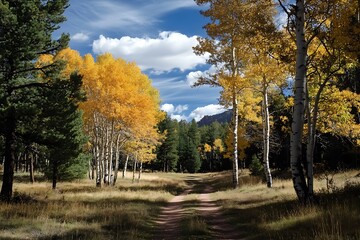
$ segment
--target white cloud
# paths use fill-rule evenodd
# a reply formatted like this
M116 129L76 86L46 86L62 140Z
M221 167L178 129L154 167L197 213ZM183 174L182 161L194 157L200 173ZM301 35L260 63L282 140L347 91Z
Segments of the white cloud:
M166 103L161 106L161 110L162 110L168 113L169 116L170 114L171 119L175 119L179 121L183 120L187 120L188 118L184 115L180 113L182 113L187 110L188 110L188 106L186 105L177 105L176 107L172 104L171 104Z
M203 107L199 107L192 111L190 115L189 114L189 119L195 119L196 121L200 121L205 115L209 116L221 113L227 110L223 106L216 104L211 104Z
M193 86L197 81L200 77L210 77L210 75L215 74L217 70L215 66L211 66L208 70L204 71L194 71L187 74L186 78L186 82L189 86Z
M193 72L190 72L186 77L186 81L189 86L193 86L202 75L203 77L203 72L201 71L197 71Z
M188 106L186 105L178 105L175 109L175 111L173 112L177 113L181 113L187 110L188 110Z
M77 41L79 42L83 42L88 40L89 39L89 35L88 35L84 33L80 32L81 33L77 33L72 36L71 35L71 40Z
M187 110L188 110L188 106L186 105L177 105L176 107L172 104L164 103L166 104L161 105L161 110L162 110L170 114L177 113L179 114Z
M161 110L166 112L169 113L173 113L175 108L174 109L174 105L172 104L164 104L161 106Z
M194 68L200 64L206 64L206 56L198 56L193 53L192 47L197 45L197 36L193 36L189 37L183 34L176 32L163 32L160 32L158 38L134 38L127 36L121 37L120 39L116 38L108 38L100 34L99 38L93 42L93 52L96 54L100 54L108 52L112 53L116 57L120 57L129 61L134 61L144 70L152 69L159 72L160 71L167 72L175 69L179 69L182 71Z

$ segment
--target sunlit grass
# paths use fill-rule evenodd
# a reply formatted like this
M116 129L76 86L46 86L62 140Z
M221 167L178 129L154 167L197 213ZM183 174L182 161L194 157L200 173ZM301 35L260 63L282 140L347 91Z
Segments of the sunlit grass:
M243 171L240 176L240 188L233 189L231 181L231 172L199 174L144 173L140 182L132 182L132 178L118 179L116 186L97 188L94 181L86 180L58 183L58 190L52 191L50 183L42 180L33 184L27 182L27 175L16 176L14 186L14 195L17 203L10 204L0 203L0 239L153 239L156 226L153 221L171 198L187 189L192 188L190 194L184 197L183 207L187 210L181 226L184 236L209 237L209 225L196 209L199 199L199 194L206 189L213 189L210 198L223 207L224 217L249 239L321 239L360 239L360 186L359 171L350 171L324 175L318 174L315 179L314 185L320 204L304 206L298 204L291 179L274 177L273 188L267 188L262 178L249 175L248 171ZM331 178L333 184L329 190L325 182Z
M228 181L227 179L221 180L225 176L219 175L213 176L217 181L222 182L222 186L215 193L211 194L212 199L218 201L223 207L227 216L231 222L235 223L240 232L246 232L246 236L253 239L360 239L360 206L358 203L360 199L360 179L358 171L349 171L327 174L328 178L332 178L333 185L330 190L326 183L326 179L320 174L316 176L314 182L315 190L319 199L319 204L308 206L303 206L298 203L291 179L282 179L274 178L273 188L267 188L265 183L263 183L261 178L256 179L246 174L240 175L240 187L236 189L231 189L230 182L228 187L224 187L224 182ZM230 173L226 173L228 178Z
M0 239L37 239L41 238L74 239L143 239L150 238L154 227L152 221L159 213L161 207L165 205L177 192L183 191L187 184L182 180L183 176L170 174L148 174L144 173L141 181L133 183L130 179L118 179L116 186L110 187L97 188L94 181L86 180L58 183L58 187L55 191L51 189L51 183L43 181L32 184L17 180L16 175L14 186L14 197L17 203L10 204L0 203Z

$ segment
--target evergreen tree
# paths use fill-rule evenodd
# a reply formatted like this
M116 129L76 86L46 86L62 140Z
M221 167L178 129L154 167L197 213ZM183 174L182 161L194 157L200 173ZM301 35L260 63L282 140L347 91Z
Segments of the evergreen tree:
M87 164L88 160L87 155L83 154L82 147L84 146L86 139L83 133L82 115L78 108L78 103L83 100L85 95L81 90L82 81L80 76L74 74L70 76L70 81L66 79L57 79L51 88L47 89L42 89L46 105L42 106L44 110L40 118L43 119L44 129L46 133L43 137L47 146L48 145L50 165L45 169L45 173L52 179L52 186L54 190L58 180L70 180L85 177L87 170Z
M5 127L3 128L1 133L4 138L4 167L3 182L0 196L1 200L10 201L13 189L13 183L14 167L16 148L20 136L18 133L20 125L26 124L21 120L27 112L20 112L25 108L21 107L27 102L23 100L30 99L38 92L34 89L43 88L49 88L48 79L44 76L45 81L39 83L38 76L45 73L42 71L51 69L61 71L58 64L50 64L39 68L36 64L36 60L40 54L51 53L55 53L59 50L67 45L69 38L67 35L62 35L58 41L52 40L52 32L58 29L59 24L65 20L63 13L68 4L68 0L19 0L15 1L3 0L0 3L0 97L0 118ZM24 92L32 94L31 96L25 96Z
M170 119L171 118L167 115L165 119L158 124L158 126L160 133L164 135L164 138L160 145L157 148L157 160L159 164L161 164L162 168L165 172L174 171L176 170L177 165L179 156L178 155L178 138L176 128L176 122Z
M201 165L200 155L198 149L200 142L200 135L197 124L194 120L189 124L184 121L179 122L179 161L183 169L191 173L195 173L200 169Z

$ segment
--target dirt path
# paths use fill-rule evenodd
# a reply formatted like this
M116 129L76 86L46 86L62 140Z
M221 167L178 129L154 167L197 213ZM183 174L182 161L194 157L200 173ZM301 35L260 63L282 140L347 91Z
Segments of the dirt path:
M200 183L196 180L189 180L190 186L193 186L180 195L176 196L169 202L167 206L163 208L161 213L156 221L158 228L158 237L155 239L163 239L167 240L178 239L243 239L235 228L227 220L223 215L221 207L214 201L210 199L210 193L213 192L212 188L208 186L204 187L201 191L201 193L193 193L194 189ZM183 237L181 232L187 230L182 228L182 220L189 216L189 208L192 207L192 214L196 213L198 217L205 220L209 234L203 235L198 235ZM188 204L185 200L186 196L190 194L197 194L197 201L192 202L192 204Z

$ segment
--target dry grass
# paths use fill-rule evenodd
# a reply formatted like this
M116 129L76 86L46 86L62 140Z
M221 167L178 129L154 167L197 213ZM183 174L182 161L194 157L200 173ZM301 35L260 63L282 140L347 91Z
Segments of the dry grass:
M154 227L151 222L158 214L162 206L178 192L187 185L180 177L172 174L143 174L143 179L138 184L126 179L120 179L115 187L96 188L94 181L85 180L74 182L59 183L57 191L52 191L50 183L42 182L32 184L24 182L22 175L16 176L14 186L16 203L10 204L0 203L0 239L47 239L51 238L64 239L150 239Z
M250 176L247 171L242 171L240 178L240 188L236 189L232 188L230 172L199 174L188 174L144 173L142 180L138 183L132 183L131 179L119 179L115 187L96 188L93 181L85 180L74 182L59 183L57 191L51 190L51 184L44 181L31 184L26 181L27 176L23 175L16 176L14 186L16 203L10 204L0 203L0 239L147 239L153 239L155 232L155 226L153 220L158 216L160 209L174 195L179 193L192 186L192 194L186 196L185 207L189 213L182 222L184 230L183 234L189 238L205 236L207 240L209 232L205 220L199 216L194 209L195 204L198 200L198 193L202 192L208 184L216 191L210 197L223 207L226 216L247 239L297 239L301 240L310 239L345 239L360 239L360 207L359 203L360 195L360 178L357 170L333 174L321 174L316 177L315 186L320 204L311 206L302 206L298 204L291 180L284 178L274 178L273 188L269 190L259 177Z
M360 178L357 170L332 174L321 174L316 177L314 185L319 199L319 204L310 206L302 206L298 204L294 190L290 179L274 179L273 188L269 189L259 178L257 180L245 173L240 177L241 187L237 189L232 189L230 184L226 187L226 179L222 180L225 175L215 174L210 178L209 182L222 182L224 186L218 191L212 194L212 198L217 201L223 206L230 221L235 223L240 232L244 232L244 236L250 239L338 239L360 239L360 207L359 203L360 195ZM328 186L329 179L332 179L332 185ZM230 173L226 174L228 179Z

